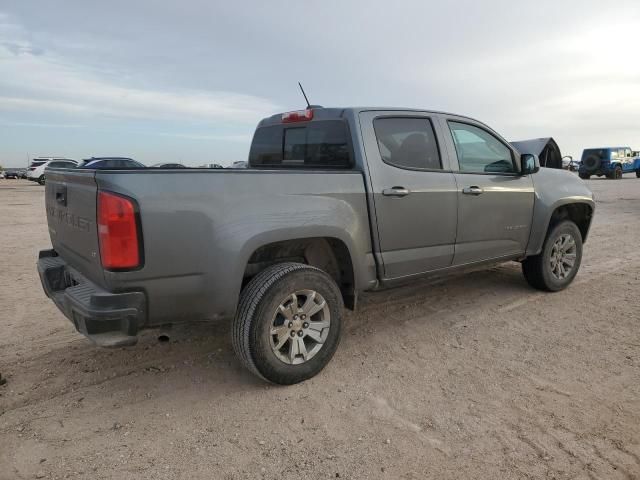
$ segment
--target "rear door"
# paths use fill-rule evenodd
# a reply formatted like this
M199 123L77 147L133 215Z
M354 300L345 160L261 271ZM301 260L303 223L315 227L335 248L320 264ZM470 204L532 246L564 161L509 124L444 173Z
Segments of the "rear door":
M458 214L457 235L453 265L461 265L505 257L513 257L525 252L529 236L534 204L534 190L531 175L522 176L519 172L517 152L494 132L478 122L468 119L446 115L442 117L452 163L456 167L455 175L458 191Z
M45 198L48 228L52 245L58 254L70 265L95 283L103 284L103 272L100 259L96 220L97 187L95 180L95 172L90 170L67 171L63 170L48 170L45 188Z
M425 112L367 111L359 114L373 196L381 261L386 279L393 279L449 267L453 261L457 215L457 191L454 177L437 139L438 124L433 115Z
M622 157L623 167L622 167L624 172L630 172L634 170L634 166L633 155L631 148L624 148L622 151Z

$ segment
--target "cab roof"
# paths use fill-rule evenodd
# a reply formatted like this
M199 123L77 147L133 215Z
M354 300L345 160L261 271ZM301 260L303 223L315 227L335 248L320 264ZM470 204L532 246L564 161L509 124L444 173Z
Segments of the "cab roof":
M313 120L330 120L343 118L348 111L356 115L361 112L368 111L387 111L410 112L415 112L435 114L442 114L465 118L481 123L477 120L467 116L448 112L418 108L394 107L366 107L362 106L356 107L324 107L312 105L310 109L313 110ZM280 112L265 118L259 122L258 127L280 124L283 123L283 115L292 112ZM296 111L305 112L303 108Z

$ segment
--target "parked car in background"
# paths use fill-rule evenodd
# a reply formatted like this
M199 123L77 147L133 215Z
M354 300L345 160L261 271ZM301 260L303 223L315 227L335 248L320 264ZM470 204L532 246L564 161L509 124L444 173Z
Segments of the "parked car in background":
M535 154L521 154L490 127L469 117L419 110L364 108L316 108L270 116L259 123L249 152L249 169L166 171L52 171L44 194L52 249L39 252L38 269L44 291L81 332L98 345L114 347L135 344L140 330L179 322L232 320L232 343L239 360L253 373L274 383L292 384L314 376L331 360L341 338L343 307L355 309L359 292L396 286L406 281L506 261L520 261L525 279L538 290L557 291L567 287L578 272L595 205L592 194L584 182L562 169L541 168Z
M155 168L174 169L182 169L189 168L179 163L159 163L157 164L151 165L151 168Z
M589 179L592 175L605 176L610 179L621 179L624 173L631 173L635 172L636 177L640 178L640 158L630 147L604 147L600 148L584 149L579 169L579 176L583 179Z
M45 168L55 162L55 167L60 168L73 168L77 166L77 162L74 160L62 158L39 158L33 160L28 170L27 178L32 181L35 181L44 186L46 177Z
M5 175L4 171L0 171L0 179L5 179Z
M20 178L23 179L27 179L28 170L21 170L20 173Z
M4 172L4 174L6 179L18 179L19 177L19 172L15 170L8 171L8 170Z
M216 163L208 163L210 164L206 164L198 166L198 168L221 169L225 168L221 165Z
M104 169L109 170L132 169L148 168L145 165L130 158L124 157L92 157L83 161L77 168L90 169Z
M566 170L573 171L577 171L579 166L579 162L574 160L572 156L564 156L562 159L562 168Z

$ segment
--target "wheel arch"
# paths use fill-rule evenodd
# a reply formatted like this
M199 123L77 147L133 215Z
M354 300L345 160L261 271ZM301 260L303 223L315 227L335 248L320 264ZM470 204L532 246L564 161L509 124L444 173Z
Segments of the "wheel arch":
M586 242L593 214L593 210L592 206L586 203L577 202L575 203L569 203L558 206L552 213L548 223L546 235L553 227L562 221L569 220L576 224L581 234L583 242Z
M323 270L333 278L342 293L344 303L347 308L354 310L356 306L358 286L357 276L350 246L342 237L330 236L321 236L286 238L278 240L273 239L253 245L247 250L242 282L242 288L255 276L267 268L278 263L289 262L303 263Z
M589 201L585 199L580 200L570 199L566 199L556 203L549 211L543 228L539 228L537 233L532 232L532 237L529 243L526 255L530 256L539 254L542 250L545 239L551 229L560 222L564 220L571 220L577 225L582 237L583 243L586 242L590 228L594 212L595 205L593 201Z

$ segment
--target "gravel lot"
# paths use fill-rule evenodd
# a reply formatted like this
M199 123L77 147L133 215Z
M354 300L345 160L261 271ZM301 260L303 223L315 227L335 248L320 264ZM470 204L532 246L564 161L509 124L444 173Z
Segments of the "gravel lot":
M25 181L0 180L0 238L3 252L0 274L0 372L8 383L0 388L0 479L40 478L265 479L331 478L446 479L573 478L632 479L640 477L640 180L627 175L622 181L590 180L599 204L579 275L568 290L554 294L537 293L525 284L518 264L508 264L437 282L426 282L363 297L359 313L348 315L342 344L330 365L316 378L292 387L268 386L244 371L232 355L228 325L202 325L173 329L169 343L158 343L155 332L146 333L136 347L112 350L98 349L76 332L43 293L34 267L38 250L49 247L42 187Z

